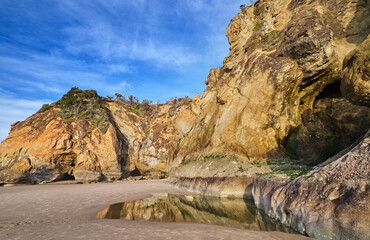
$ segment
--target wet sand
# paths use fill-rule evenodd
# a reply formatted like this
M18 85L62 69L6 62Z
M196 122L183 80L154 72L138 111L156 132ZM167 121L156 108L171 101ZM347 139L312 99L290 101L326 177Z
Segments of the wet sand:
M95 219L97 213L110 205L115 203L151 197L153 193L166 192L172 194L183 194L187 192L172 187L167 180L151 180L134 182L122 181L111 183L83 184L57 184L35 185L22 185L7 187L0 187L0 239L193 239L261 239L265 240L272 239L286 239L291 240L310 239L302 236L276 232L265 232L244 230L212 225L185 223L164 223L137 221L129 221L109 219Z

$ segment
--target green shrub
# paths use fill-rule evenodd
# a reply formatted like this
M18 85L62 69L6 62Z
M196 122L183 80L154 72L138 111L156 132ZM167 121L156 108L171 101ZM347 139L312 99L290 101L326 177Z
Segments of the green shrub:
M98 106L100 108L105 108L105 104L103 103L99 103Z
M60 116L67 122L71 122L84 119L91 123L90 130L98 128L104 132L108 129L110 116L110 111L107 109L103 100L97 93L95 90L81 90L76 87L72 87L57 103L56 101L56 106L62 109Z
M254 31L258 31L262 29L263 25L263 23L260 23L256 24L253 30Z
M65 108L76 103L77 102L77 98L74 96L69 96L65 97L64 99L64 97L60 100L57 102L60 106L60 107Z
M58 102L57 100L57 105L61 107L63 109L82 101L82 100L87 99L96 99L99 97L96 91L94 90L85 90L83 91L76 87L72 87L70 91L68 91Z
M257 39L255 39L249 43L244 50L246 52L250 52L254 49L258 47L261 43L261 41Z
M270 43L274 41L279 35L279 31L278 31L275 30L271 31L267 33L263 36L263 42L266 43Z
M218 159L225 158L228 156L224 155L206 155L202 157L205 159Z
M92 120L92 123L97 127L104 125L106 123L108 123L108 118L106 117L101 119L96 119Z
M256 160L254 160L249 163L252 163L250 164L259 168L264 166L268 166L267 165L266 161Z
M82 111L80 114L80 115L85 116L91 117L95 115L96 113L97 115L97 111L94 109L89 109Z
M97 92L94 90L86 90L82 91L80 90L81 92L75 94L75 96L77 96L79 98L88 99L93 98L97 98L98 96Z
M41 113L46 111L52 108L52 106L48 104L46 104L42 105L43 106L39 109L38 113Z
M269 178L273 178L279 175L284 175L290 178L290 179L294 179L306 173L313 169L310 167L305 167L307 168L293 170L289 170L279 171L271 172L263 174L261 175L264 176L265 176Z
M195 158L188 160L182 162L181 165L184 165L182 166L187 165L188 165L188 164L197 162L199 159Z
M62 117L66 120L70 119L73 115L71 112L65 112Z

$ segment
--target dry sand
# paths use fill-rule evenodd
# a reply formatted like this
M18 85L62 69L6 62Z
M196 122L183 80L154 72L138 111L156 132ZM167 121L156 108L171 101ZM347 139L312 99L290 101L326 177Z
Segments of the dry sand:
M272 239L309 239L301 236L275 232L261 232L210 225L186 223L163 223L106 219L96 219L94 215L111 204L126 201L130 201L150 197L152 193L165 192L173 194L186 193L173 187L165 180L151 180L134 182L120 181L112 183L83 184L66 184L22 185L7 187L0 187L0 239L192 239L261 239L265 240Z

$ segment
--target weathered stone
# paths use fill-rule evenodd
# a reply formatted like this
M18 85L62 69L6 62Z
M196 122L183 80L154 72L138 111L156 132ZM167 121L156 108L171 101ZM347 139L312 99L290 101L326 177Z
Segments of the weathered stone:
M258 207L264 209L266 213L302 232L318 238L370 239L369 185L370 173L369 166L370 90L369 81L370 21L370 8L367 0L311 1L295 0L285 1L259 0L250 7L242 9L231 21L226 30L231 52L223 61L224 66L211 70L205 82L207 86L202 97L176 99L166 104L151 105L122 99L110 100L100 98L95 91L83 91L74 88L59 101L23 121L13 124L9 136L0 146L0 181L41 183L71 177L82 182L109 181L130 176L127 180L137 180L144 178L163 178L167 173L179 179L176 183L205 194L244 196L250 192L249 181L261 174L268 173L254 181L252 194ZM287 177L270 178L271 171L304 169L307 165L319 164L316 169L294 180ZM366 136L355 147L339 152L353 143L367 132ZM274 164L290 157L288 167Z
M370 107L370 35L361 45L360 47L349 54L346 58L343 66L344 70L341 82L341 90L344 96L353 103Z
M19 182L40 183L73 178L78 181L84 182L111 181L133 175L147 174L153 178L161 178L165 176L169 149L171 142L175 140L176 136L181 137L189 132L192 125L188 120L194 120L199 112L199 95L194 100L188 99L178 99L167 104L158 105L153 113L147 115L132 111L118 101L110 101L87 98L80 102L61 108L56 102L50 110L37 113L24 121L13 124L8 138L1 143L0 151L0 182ZM72 114L65 118L65 113ZM92 114L100 114L96 117Z
M314 170L292 181L287 178L270 178L262 177L255 180L253 184L252 192L256 205L263 210L270 216L275 218L292 227L301 233L305 233L312 237L319 239L370 239L370 207L369 203L370 199L370 169L369 165L370 153L370 131L369 131L358 144L343 151L320 165Z
M368 89L368 61L367 42L364 32L369 32L368 26L362 23L370 20L366 14L369 10L364 1L355 2L347 0L333 2L321 1L278 1L262 0L239 12L231 21L226 30L230 45L230 53L225 59L223 68L212 69L206 81L207 85L200 104L202 111L188 134L181 139L170 155L170 166L176 166L183 162L201 155L232 154L253 160L281 158L287 155L294 158L303 159L309 164L317 164L348 146L364 133L370 126L370 108L356 106L352 103L367 105ZM362 21L356 27L356 32L352 28L356 21Z
M56 108L43 113L37 114L32 116L25 121L13 127L8 138L2 142L0 149L1 168L4 169L10 168L8 172L2 173L8 175L12 172L16 172L21 175L13 179L3 180L13 182L24 181L22 176L32 176L33 182L52 181L64 178L67 175L74 175L76 180L85 181L98 181L100 178L100 174L92 176L85 173L90 171L95 172L105 172L107 176L112 172L121 172L120 165L122 161L121 157L125 148L114 149L114 145L121 141L117 135L116 130L111 124L105 133L101 130L97 128L90 132L90 122L85 120L81 120L71 123L63 121L59 114L60 110ZM117 180L121 175L113 177Z

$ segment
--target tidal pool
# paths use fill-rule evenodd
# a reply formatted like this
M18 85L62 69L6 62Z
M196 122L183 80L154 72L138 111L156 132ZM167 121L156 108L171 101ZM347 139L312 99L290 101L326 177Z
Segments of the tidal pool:
M145 199L119 203L111 205L97 214L97 218L121 219L126 220L136 220L162 222L187 222L218 225L230 227L241 228L252 230L271 231L278 231L292 233L298 233L293 230L283 225L277 221L269 217L262 211L256 208L252 200L240 199L233 199L210 197L195 195L174 196L165 194L161 194Z

